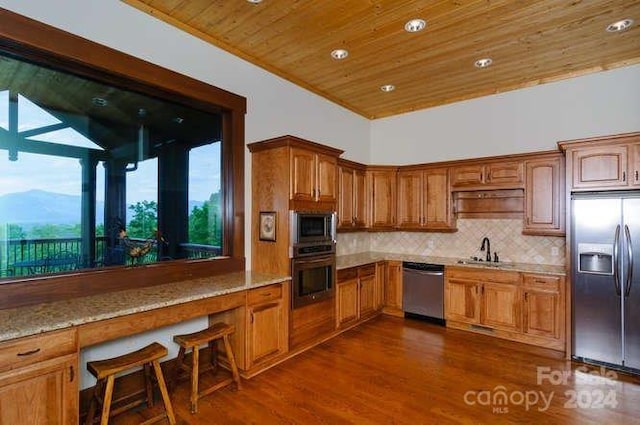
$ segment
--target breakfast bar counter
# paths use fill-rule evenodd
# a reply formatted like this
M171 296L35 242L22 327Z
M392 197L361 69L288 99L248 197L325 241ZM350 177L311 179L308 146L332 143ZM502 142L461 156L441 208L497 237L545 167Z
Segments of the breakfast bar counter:
M80 347L110 339L107 328L95 328L96 335L89 335L82 331L93 324L141 313L151 312L170 307L188 308L193 314L179 313L173 322L202 312L203 315L219 310L244 305L245 301L245 291L288 280L290 277L249 271L242 271L139 288L105 293L96 295L10 309L0 310L0 342L66 328L78 326L80 331ZM162 321L162 316L154 320L154 328ZM208 303L215 303L210 308L204 307ZM136 323L131 323L131 331L136 327ZM203 304L201 309L196 307Z

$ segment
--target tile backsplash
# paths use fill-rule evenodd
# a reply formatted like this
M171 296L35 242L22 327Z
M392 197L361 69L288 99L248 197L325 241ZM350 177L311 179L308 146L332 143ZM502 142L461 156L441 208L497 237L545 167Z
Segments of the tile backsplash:
M456 257L484 256L480 249L482 239L486 236L491 240L491 252L497 252L501 262L513 262L558 265L565 265L565 237L559 237L522 235L523 223L521 219L457 219L458 232L450 233L401 232L353 233L340 233L337 239L337 254L343 255L369 251L403 253L429 256Z

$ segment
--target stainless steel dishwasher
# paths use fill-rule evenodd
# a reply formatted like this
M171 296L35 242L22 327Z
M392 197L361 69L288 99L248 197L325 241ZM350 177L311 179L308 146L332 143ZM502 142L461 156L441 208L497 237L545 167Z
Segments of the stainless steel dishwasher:
M403 262L403 309L407 317L414 315L444 324L444 265L408 262Z

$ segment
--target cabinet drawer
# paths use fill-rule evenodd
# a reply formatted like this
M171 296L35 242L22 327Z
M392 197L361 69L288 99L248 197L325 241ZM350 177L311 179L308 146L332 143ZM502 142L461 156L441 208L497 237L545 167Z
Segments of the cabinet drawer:
M363 266L358 269L358 276L361 277L365 277L375 275L376 270L375 265L376 264L373 264L369 265Z
M358 274L358 269L355 267L346 269L338 270L337 273L337 280L338 282L342 282L353 279L357 278Z
M536 289L548 291L559 292L561 288L560 287L561 277L555 276L544 275L540 275L525 274L523 277L523 281L525 288Z
M0 372L15 369L49 359L69 354L73 354L77 352L77 334L75 328L61 331L51 332L15 340L0 344Z
M477 281L487 281L500 283L519 284L520 280L520 272L497 270L476 268L472 267L463 267L449 266L445 268L447 278L454 278Z
M281 299L282 295L282 284L275 284L255 289L249 291L247 297L247 301L248 305L253 305L258 304L269 301Z

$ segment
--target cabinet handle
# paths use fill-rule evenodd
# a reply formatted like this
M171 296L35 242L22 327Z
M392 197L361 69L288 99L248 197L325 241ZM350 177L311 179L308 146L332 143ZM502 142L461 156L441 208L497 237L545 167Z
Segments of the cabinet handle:
M255 313L251 312L250 317L250 323L253 324L254 322L254 314Z
M19 353L17 353L17 356L22 357L29 356L37 353L41 351L41 349L39 348L28 351Z
M321 195L321 190L319 189L318 188L317 193L318 199Z
M627 172L623 171L622 176L622 181L625 182L626 180L626 173Z
M312 198L314 198L315 200L316 196L316 189L312 189Z
M262 295L263 297L267 297L272 295L271 292L267 292L269 293L263 293Z
M635 181L638 181L639 179L639 173L637 169L635 172Z
M483 294L483 296L485 291L484 284L481 289L481 294Z
M528 299L528 293L526 292L525 291L524 296L525 301L529 300Z
M73 365L70 365L69 368L69 372L70 378L69 382L73 382L75 377L75 373Z

